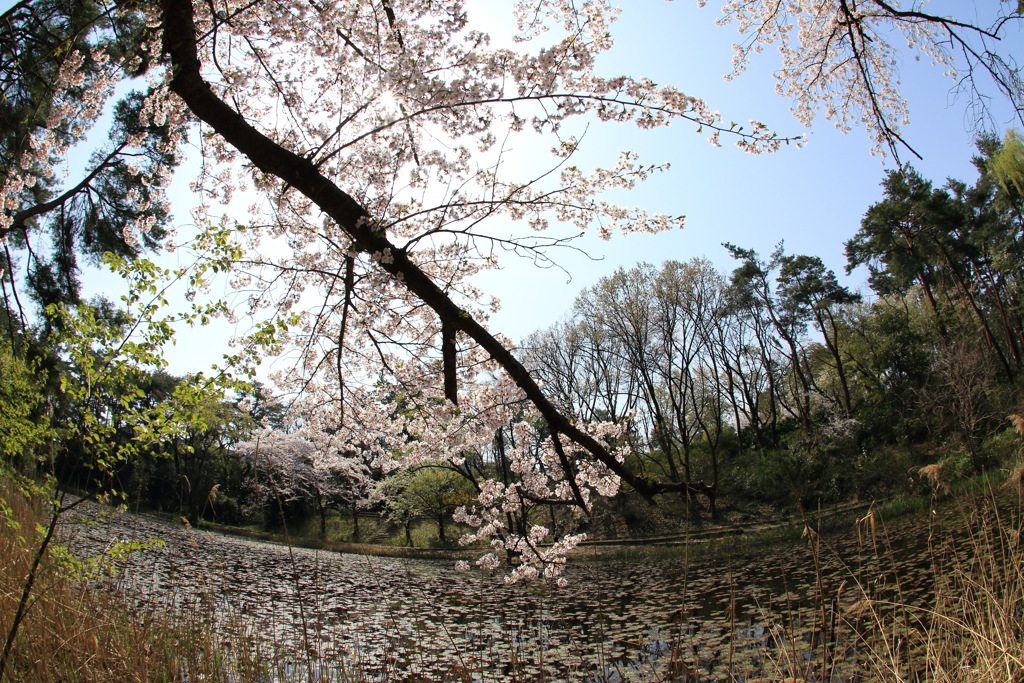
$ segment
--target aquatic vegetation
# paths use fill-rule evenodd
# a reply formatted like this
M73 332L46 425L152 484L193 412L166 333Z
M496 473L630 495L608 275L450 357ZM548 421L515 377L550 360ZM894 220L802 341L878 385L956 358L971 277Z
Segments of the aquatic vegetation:
M499 577L455 572L450 562L356 556L282 546L203 532L144 517L116 514L107 523L76 527L73 542L80 548L99 548L112 533L125 540L159 534L167 547L136 553L111 584L152 614L161 610L203 616L205 627L215 630L231 657L278 680L462 680L719 681L1010 680L1024 658L1020 604L1024 601L1024 558L1015 497L1002 492L960 504L952 499L930 516L888 525L874 509L861 516L856 527L841 533L809 530L803 540L767 547L755 557L647 562L569 563L567 589L546 583L506 586Z
M299 548L206 532L180 524L87 503L62 522L58 537L80 557L107 560L79 562L59 545L46 555L37 592L13 650L8 676L12 681L393 681L739 681L1012 681L1024 667L1024 550L1019 493L1010 486L970 498L934 500L931 513L890 523L873 507L842 533L808 524L803 539L759 547L757 555L635 562L573 562L567 567L568 589L546 582L506 586L499 574L459 573L449 561L367 557ZM1 535L0 626L8 627L33 552L31 536L7 526ZM25 498L7 493L8 519L30 529L38 513ZM109 553L115 545L132 552Z

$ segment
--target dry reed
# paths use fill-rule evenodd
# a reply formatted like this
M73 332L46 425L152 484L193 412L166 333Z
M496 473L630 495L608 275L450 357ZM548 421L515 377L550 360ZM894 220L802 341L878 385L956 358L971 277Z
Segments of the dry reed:
M3 681L29 681L36 683L182 681L186 680L225 681L229 679L219 642L199 615L183 615L172 621L168 616L135 608L116 593L100 588L98 582L86 580L73 560L57 545L51 545L41 558L30 593L27 611L17 630L4 670ZM0 523L0 620L0 634L8 636L40 543L35 524L45 517L42 506L9 487L0 490L0 497L9 506ZM256 671L240 666L234 666L233 681L257 680Z

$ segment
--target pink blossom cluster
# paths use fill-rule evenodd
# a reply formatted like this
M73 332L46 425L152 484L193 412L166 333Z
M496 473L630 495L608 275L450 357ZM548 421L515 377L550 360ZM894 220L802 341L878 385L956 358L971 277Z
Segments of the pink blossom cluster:
M775 73L777 93L792 100L792 113L808 129L819 110L845 134L857 127L864 127L876 142L875 152L883 155L892 150L902 128L909 123L909 109L899 81L903 42L917 60L924 56L954 80L959 79L955 54L959 52L978 67L986 63L984 42L996 36L975 27L926 14L926 2L843 2L835 0L724 0L719 25L735 24L744 41L734 45L733 70L726 78L734 78L747 69L752 56L763 52L769 45L776 45L782 61ZM753 139L765 134L761 124L753 122ZM749 143L742 139L738 144L744 147ZM702 7L708 0L697 0Z

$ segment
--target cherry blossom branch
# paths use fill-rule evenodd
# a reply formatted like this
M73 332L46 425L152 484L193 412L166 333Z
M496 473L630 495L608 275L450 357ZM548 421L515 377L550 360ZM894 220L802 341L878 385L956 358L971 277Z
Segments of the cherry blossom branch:
M88 189L97 176L111 166L122 150L127 146L127 142L123 142L110 152L104 160L76 185L57 197L47 202L24 209L13 215L9 226L5 228L0 228L0 241L10 233L16 230L21 230L29 219L47 213L63 206L76 195Z
M410 258L406 251L395 246L362 205L324 176L310 160L294 153L268 138L216 95L201 75L192 3L188 0L162 0L163 46L172 64L171 91L178 95L194 115L207 124L229 144L247 157L256 168L302 193L351 237L355 249L375 257L379 267L402 284L435 312L441 320L471 338L496 361L533 404L554 432L561 433L579 445L638 492L649 498L659 493L683 490L676 484L652 481L630 471L597 439L579 428L552 404L525 368L510 351L472 316L461 308L422 270Z
M769 44L776 43L782 56L781 68L775 72L777 93L793 99L792 112L808 128L819 108L845 133L855 125L863 125L876 142L875 152L896 154L901 148L917 154L899 132L909 121L908 103L900 90L898 48L889 37L891 28L902 34L915 57L926 56L956 80L959 69L968 72L959 82L959 88L971 88L973 106L987 112L984 93L974 79L984 71L1014 106L1017 118L1024 124L1024 86L1016 76L1019 70L1009 54L1005 57L990 51L988 41L1002 41L1009 22L1023 19L1015 10L992 12L997 16L990 27L922 11L920 2L907 2L911 9L903 9L893 0L817 0L811 4L800 0L723 0L723 16L717 21L721 25L735 22L746 39L734 47L732 79L747 68L752 54L759 53ZM697 0L703 6L708 0Z
M592 94L563 92L561 93L530 93L517 96L486 98L428 106L395 118L371 129L350 140L338 148L335 153L398 125L432 113L460 108L467 108L493 104L514 104L522 102L539 103L546 101L586 102L656 113L684 119L717 132L735 136L753 143L765 141L765 136L756 132L744 132L734 126L727 126L669 107ZM799 140L800 136L794 137L771 137L772 142L786 142Z
M861 20L854 16L846 0L840 0L840 6L848 21L840 23L848 35L850 48L853 54L853 58L862 79L862 85L868 97L872 113L880 128L894 159L899 160L899 153L897 143L902 145L915 156L919 159L923 158L899 133L890 123L883 108L880 104L868 63L858 44L866 44L872 40L865 32Z
M899 10L882 0L872 0L876 5L884 10L894 17L906 19L917 19L925 22L937 24L947 27L953 26L967 30L992 39L1002 40L998 34L975 25L940 16L922 12L918 10Z
M345 336L348 325L349 311L353 308L352 297L354 290L354 271L355 259L347 253L344 259L345 270L344 281L344 295L336 361L336 367L339 385L339 402L341 409L340 422L344 424L344 394L345 388L343 368L343 360Z

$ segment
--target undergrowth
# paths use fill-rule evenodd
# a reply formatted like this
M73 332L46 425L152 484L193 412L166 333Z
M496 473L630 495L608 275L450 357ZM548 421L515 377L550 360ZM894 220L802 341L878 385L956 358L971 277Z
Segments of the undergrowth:
M3 480L0 486L0 632L11 644L4 656L2 680L38 683L197 681L264 681L265 664L245 657L246 648L229 647L200 612L176 614L173 619L164 613L141 609L117 593L99 588L113 569L113 560L123 551L132 551L113 542L104 557L81 562L59 544L59 530L52 543L43 543L52 512L60 512L67 501L51 501L44 491L34 486L20 487ZM23 606L23 616L18 620L19 605Z

